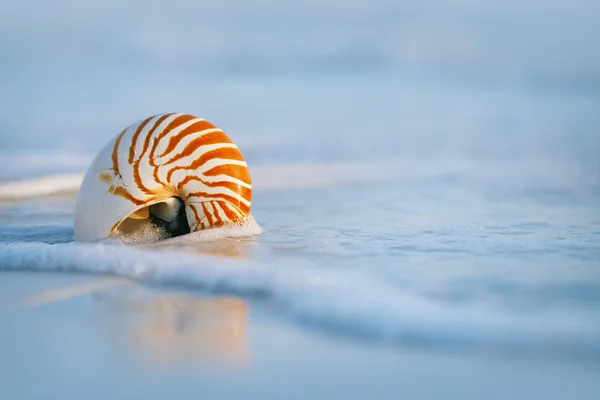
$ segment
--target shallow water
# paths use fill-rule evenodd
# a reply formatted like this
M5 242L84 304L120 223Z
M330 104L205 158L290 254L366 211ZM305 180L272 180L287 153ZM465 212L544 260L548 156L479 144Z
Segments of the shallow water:
M595 4L582 2L580 12L545 5L541 16L535 5L484 6L467 2L450 14L442 7L437 11L389 2L340 8L325 4L306 4L318 20L329 18L335 28L309 30L301 21L312 13L272 6L269 12L243 9L237 19L216 6L207 11L215 18L201 27L171 26L166 37L151 36L159 15L149 11L135 26L118 25L121 47L98 38L88 23L116 16L110 1L98 13L66 24L82 38L101 40L98 52L89 52L43 24L23 38L21 51L2 43L12 56L1 79L17 96L2 94L0 174L0 269L94 272L209 293L232 294L255 302L275 318L291 322L298 329L317 330L384 346L485 352L491 358L510 353L516 358L541 357L548 362L574 361L597 369L600 353L600 73L595 44L600 35L590 16L599 15ZM254 187L252 213L263 230L261 235L204 242L197 238L154 246L72 243L73 208L81 178L96 152L125 126L148 115L167 111L192 112L220 125L240 146L251 168ZM37 43L45 33L57 51L44 66L33 62L47 54ZM157 40L207 35L214 42L194 39L171 46L156 46ZM265 21L286 33L279 36L265 32ZM313 48L300 39L309 34L321 40ZM198 40L196 51L185 45ZM219 25L230 17L235 25Z
M480 348L491 350L541 353L549 356L593 358L600 357L600 279L598 271L600 224L594 217L594 192L578 204L553 204L521 198L521 192L499 199L485 192L498 190L487 182L479 183L464 171L459 178L467 184L434 175L411 178L391 175L376 182L357 172L353 182L278 189L269 172L279 167L256 168L256 193L253 212L264 233L258 235L207 242L195 234L152 245L82 244L72 243L72 203L64 200L27 199L6 206L0 248L0 264L4 268L56 270L107 273L155 283L189 285L204 291L233 294L269 300L281 315L305 326L329 329L334 333L399 344ZM289 167L295 178L306 173L326 176L329 166ZM401 162L389 163L383 171L402 170ZM262 179L273 187L261 190ZM301 186L302 177L294 180Z

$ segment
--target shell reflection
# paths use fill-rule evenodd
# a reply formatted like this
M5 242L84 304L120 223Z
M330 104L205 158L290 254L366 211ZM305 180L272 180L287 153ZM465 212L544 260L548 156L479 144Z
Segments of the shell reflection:
M92 294L94 301L102 305L105 311L113 315L112 321L117 324L117 331L123 330L131 348L142 361L150 365L172 365L186 363L201 365L246 365L249 361L249 354L246 341L248 306L242 299L228 296L203 298L179 293L163 294L145 293L141 297L135 290L131 293L108 292L103 291Z
M135 350L140 356L154 363L170 363L184 361L196 361L239 364L247 362L246 331L247 306L245 302L236 298L197 299L180 296L162 297L149 303L141 304L138 308L139 313L132 337Z

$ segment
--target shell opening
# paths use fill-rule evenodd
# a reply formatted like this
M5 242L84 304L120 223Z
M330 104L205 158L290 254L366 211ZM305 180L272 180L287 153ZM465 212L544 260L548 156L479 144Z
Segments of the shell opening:
M187 218L185 209L185 205L182 199L178 197L172 197L164 201L137 210L126 218L117 228L119 235L123 237L152 236L159 236L158 239L164 239L184 235L190 233L190 229Z

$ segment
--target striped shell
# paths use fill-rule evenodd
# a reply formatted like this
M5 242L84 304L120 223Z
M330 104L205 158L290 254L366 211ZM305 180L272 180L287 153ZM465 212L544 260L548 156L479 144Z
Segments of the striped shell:
M156 115L131 125L114 138L102 149L88 170L83 181L77 202L74 229L75 241L94 241L112 236L124 221L148 218L150 211L162 202L168 212L177 213L177 201L185 205L185 218L191 232L239 221L249 215L252 195L251 178L245 161L239 149L223 131L204 119L189 114L170 113Z

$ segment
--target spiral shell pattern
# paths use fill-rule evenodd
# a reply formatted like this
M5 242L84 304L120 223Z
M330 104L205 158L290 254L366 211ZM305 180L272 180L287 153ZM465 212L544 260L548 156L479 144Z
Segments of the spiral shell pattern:
M86 174L77 203L75 226L75 239L92 240L110 236L126 218L144 214L143 210L150 206L174 197L180 198L184 202L187 221L191 232L238 221L249 214L252 197L252 186L247 164L240 150L224 131L202 118L183 113L166 113L152 116L129 126L104 147ZM90 218L90 213L99 214L94 218Z

